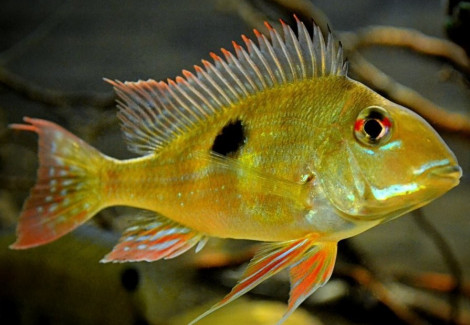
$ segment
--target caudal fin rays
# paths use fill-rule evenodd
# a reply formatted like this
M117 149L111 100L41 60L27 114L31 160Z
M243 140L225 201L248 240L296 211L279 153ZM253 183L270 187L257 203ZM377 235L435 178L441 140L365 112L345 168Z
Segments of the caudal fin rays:
M23 207L17 230L17 241L9 247L16 249L23 249L40 245L53 241L71 231L89 219L101 209L100 194L98 190L98 181L96 174L99 162L103 157L99 152L74 135L54 123L39 119L23 118L28 124L13 124L9 127L15 130L33 131L39 135L39 165L37 181Z

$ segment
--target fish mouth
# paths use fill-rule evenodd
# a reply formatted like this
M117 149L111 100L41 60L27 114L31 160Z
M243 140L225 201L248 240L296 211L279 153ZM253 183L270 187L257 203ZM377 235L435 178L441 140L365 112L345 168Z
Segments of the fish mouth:
M460 166L456 165L446 165L442 166L431 168L428 172L423 175L427 178L430 183L437 182L435 185L443 185L449 189L458 185L460 181L462 174L462 170Z
M411 211L421 207L441 196L459 184L462 174L462 170L460 166L452 164L447 164L440 166L436 166L426 171L418 178L416 183L420 183L423 185L418 187L424 190L423 191L419 190L410 196L410 200L409 204L404 206L400 209L390 212L390 214L385 216L384 221L390 220Z
M350 220L359 221L368 221L381 220L384 222L395 218L425 205L448 191L459 184L462 174L462 170L460 166L452 164L445 164L447 165L436 166L420 172L418 177L412 182L407 184L396 185L397 191L388 197L378 198L379 190L373 195L374 199L363 205L362 209L352 214L342 211L338 211L340 215ZM403 204L404 197L408 200L407 204ZM393 191L382 191L385 193Z

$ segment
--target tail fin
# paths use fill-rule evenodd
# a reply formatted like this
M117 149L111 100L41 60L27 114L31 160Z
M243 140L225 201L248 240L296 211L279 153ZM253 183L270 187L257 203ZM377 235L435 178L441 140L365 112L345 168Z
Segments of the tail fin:
M39 136L39 166L36 183L24 205L17 229L17 241L9 247L16 249L23 249L40 245L50 242L68 233L89 219L101 209L98 171L103 162L103 155L80 139L54 123L39 119L25 117L24 121L30 124L10 124L11 129L36 132Z

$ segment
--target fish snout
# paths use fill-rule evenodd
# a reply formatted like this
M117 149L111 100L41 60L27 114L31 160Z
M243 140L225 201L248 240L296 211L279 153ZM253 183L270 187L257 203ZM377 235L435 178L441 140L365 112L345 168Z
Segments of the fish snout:
M450 188L454 187L458 185L462 176L462 168L458 165L454 165L448 164L450 165L438 166L430 169L426 175L429 181L441 183L445 186Z

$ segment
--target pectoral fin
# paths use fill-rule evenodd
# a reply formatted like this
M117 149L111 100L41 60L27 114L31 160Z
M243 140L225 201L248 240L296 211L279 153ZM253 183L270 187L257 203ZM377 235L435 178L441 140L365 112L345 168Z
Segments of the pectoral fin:
M336 255L336 243L319 243L309 236L301 239L283 242L266 244L255 256L250 262L241 279L228 295L210 309L191 322L191 325L218 309L229 303L252 289L263 281L287 267L290 267L291 283L292 288L290 295L288 311L279 323L280 324L310 295L319 287L323 285L329 278L333 268Z
M145 219L135 226L128 228L124 233L119 242L107 256L101 262L151 261L173 258L185 252L194 246L198 245L195 251L199 251L207 241L207 237L198 232L162 217L156 216L151 218Z

